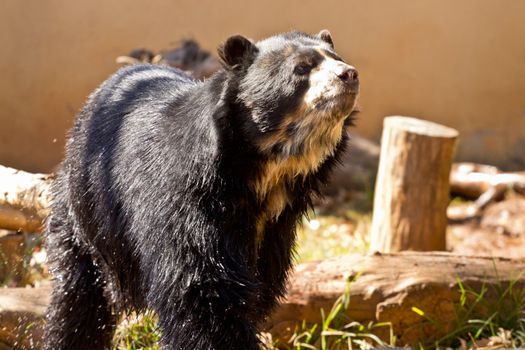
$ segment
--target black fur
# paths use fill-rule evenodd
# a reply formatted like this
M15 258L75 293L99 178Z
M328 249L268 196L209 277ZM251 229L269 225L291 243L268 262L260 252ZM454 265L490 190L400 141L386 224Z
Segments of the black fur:
M330 49L331 45L315 36L298 33L289 33L255 44L241 37L231 37L219 51L225 68L206 82L195 82L176 69L149 65L137 65L120 70L91 95L71 131L64 160L53 186L52 210L48 221L47 240L51 269L56 281L45 334L45 349L102 349L108 347L119 313L125 310L152 310L158 313L163 345L170 349L231 349L249 350L258 348L256 328L284 293L286 278L292 263L296 224L304 213L345 147L347 137L344 130L334 150L315 171L292 180L283 180L289 202L277 219L267 222L262 240L257 247L255 231L257 215L266 209L250 184L260 173L265 162L279 154L279 148L265 153L258 149L256 141L278 129L283 116L297 109L309 81L292 74L297 52L315 45ZM252 65L256 57L268 60ZM291 125L286 132L293 135L295 126Z

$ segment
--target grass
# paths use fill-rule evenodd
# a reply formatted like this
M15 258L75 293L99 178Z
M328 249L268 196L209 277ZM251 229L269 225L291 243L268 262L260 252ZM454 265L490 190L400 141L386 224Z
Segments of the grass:
M513 348L525 347L525 288L517 284L518 279L511 280L508 284L500 283L493 285L482 284L480 288L475 289L466 285L458 278L459 302L454 305L455 318L453 330L436 339L428 339L418 344L420 348L438 348L449 347L456 348L460 347L475 348L483 346ZM444 329L447 325L440 324L428 316L423 310L413 307L413 311L425 318L427 322L435 325L437 329Z
M159 341L161 335L157 325L157 317L151 313L139 314L141 315L134 314L130 315L121 322L117 328L113 340L113 346L112 350L137 350L141 349L148 350L156 350L160 349Z
M275 344L268 349L271 350L284 349L291 350L304 350L308 349L317 350L369 349L374 348L386 348L395 346L396 341L391 324L387 322L379 323L370 322L365 324L350 320L346 315L345 310L348 309L350 302L350 291L352 280L348 280L346 292L340 297L335 302L328 314L322 309L320 311L322 319L322 323L309 325L304 322L297 327L293 335L286 344ZM378 329L386 327L389 331L389 340L385 341L378 337L375 333Z

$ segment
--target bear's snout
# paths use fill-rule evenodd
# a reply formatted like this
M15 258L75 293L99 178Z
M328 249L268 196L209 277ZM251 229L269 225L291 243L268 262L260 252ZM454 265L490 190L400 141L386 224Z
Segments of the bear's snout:
M338 75L338 76L343 82L348 83L353 83L357 81L358 81L358 71L352 68L348 68L348 69L343 70L343 72L339 74Z
M350 92L354 93L358 93L359 84L359 80L358 71L353 67L347 64L341 63L336 72L337 77L349 88Z

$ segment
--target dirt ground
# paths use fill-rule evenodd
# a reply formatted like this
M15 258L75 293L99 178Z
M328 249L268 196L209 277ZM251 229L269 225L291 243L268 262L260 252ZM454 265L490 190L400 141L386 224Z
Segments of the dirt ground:
M511 258L525 258L525 198L517 195L513 195L507 199L490 205L484 212L482 216L463 223L450 224L447 231L448 250L458 253L469 255L496 256Z

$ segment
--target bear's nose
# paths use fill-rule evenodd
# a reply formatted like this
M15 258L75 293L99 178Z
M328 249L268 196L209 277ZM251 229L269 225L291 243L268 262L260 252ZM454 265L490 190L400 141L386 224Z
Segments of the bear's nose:
M342 81L346 83L350 83L357 82L358 80L358 73L356 69L352 68L345 68L342 72L338 74L338 76Z

